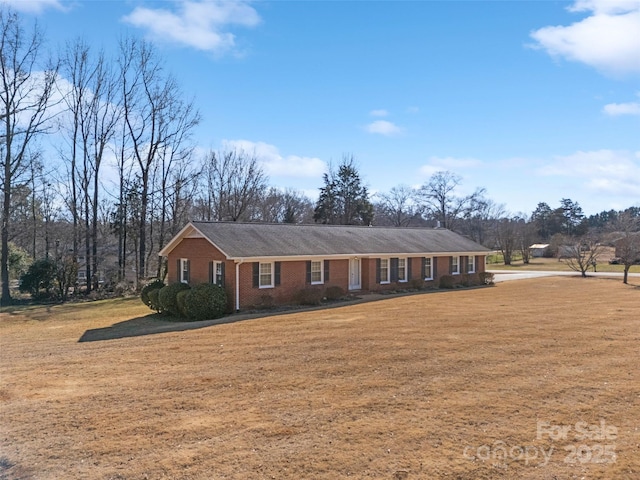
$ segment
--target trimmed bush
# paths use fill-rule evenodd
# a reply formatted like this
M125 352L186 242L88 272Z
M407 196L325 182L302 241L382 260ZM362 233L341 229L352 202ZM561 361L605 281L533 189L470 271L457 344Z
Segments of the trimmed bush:
M165 286L164 282L160 279L154 279L143 287L140 294L142 302L146 305L153 309L151 305L149 297L149 293L153 290L159 290Z
M174 283L164 287L159 290L158 298L162 312L168 313L174 316L180 316L180 312L178 308L177 300L177 296L180 291L189 290L191 287L187 284L179 282L181 283Z
M451 275L444 275L440 277L439 282L439 288L444 289L450 289L454 288L455 284L455 279L456 278Z
M187 295L192 291L190 290L183 290L179 292L178 293L176 297L177 303L177 307L181 317L186 317L188 316L186 308L187 299Z
M344 289L338 286L329 286L325 291L325 296L327 300L334 301L339 300L345 296L345 292Z
M408 287L413 290L423 290L425 287L425 282L423 279L419 278L413 278L415 279L411 279L408 283Z
M494 283L494 274L489 272L481 272L479 275L481 284L486 285L493 285Z
M308 305L313 306L320 305L323 297L323 293L320 289L314 288L306 288L297 292L296 297L297 302L302 305Z
M162 313L162 310L159 299L159 295L160 289L155 289L148 292L149 306L150 308L158 313Z
M179 300L184 292L184 307L186 315L189 319L196 320L200 320L213 319L221 317L226 313L227 307L227 296L224 288L214 284L204 283L195 286L189 290L178 294Z

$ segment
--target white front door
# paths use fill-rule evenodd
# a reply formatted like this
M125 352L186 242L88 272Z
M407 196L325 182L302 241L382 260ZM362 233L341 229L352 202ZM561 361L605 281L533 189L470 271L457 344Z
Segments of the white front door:
M349 260L349 290L357 290L361 289L361 260L358 258L353 258Z

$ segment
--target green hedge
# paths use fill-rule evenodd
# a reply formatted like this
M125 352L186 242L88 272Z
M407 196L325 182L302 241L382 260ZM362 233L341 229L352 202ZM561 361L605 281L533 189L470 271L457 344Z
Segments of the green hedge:
M180 303L184 302L184 310L187 317L193 320L202 320L219 318L225 314L227 310L227 296L224 288L214 284L205 283L193 286L182 299L182 291L179 295Z
M171 284L164 287L159 290L158 298L162 311L174 316L180 316L180 312L178 308L177 296L180 291L187 290L191 288L188 284L179 282Z
M149 297L149 293L154 290L159 290L165 286L164 282L160 279L154 279L143 287L140 294L142 302L146 305L155 310L156 310L152 305Z

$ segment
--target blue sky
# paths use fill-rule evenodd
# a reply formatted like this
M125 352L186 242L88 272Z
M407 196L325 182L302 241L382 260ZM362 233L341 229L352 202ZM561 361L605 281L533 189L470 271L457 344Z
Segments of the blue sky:
M315 199L328 164L338 162L343 154L354 154L370 191L387 191L400 183L419 187L437 170L452 170L463 177L460 194L485 186L489 196L512 212L531 212L541 200L555 207L563 197L578 201L588 215L606 209L640 205L640 0L518 1L278 1L242 2L195 0L140 1L0 0L36 19L45 30L51 50L79 36L107 52L115 51L119 37L128 32L154 41L187 96L193 96L204 118L196 133L201 149L239 147L258 154L274 186L301 189Z

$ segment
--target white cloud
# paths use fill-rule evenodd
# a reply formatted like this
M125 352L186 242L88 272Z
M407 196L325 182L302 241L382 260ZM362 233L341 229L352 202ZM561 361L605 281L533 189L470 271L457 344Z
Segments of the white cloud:
M7 5L15 10L30 13L40 13L48 8L53 8L59 10L65 10L65 7L61 4L60 0L0 0L0 4L4 4Z
M137 7L128 15L123 17L123 21L137 27L147 29L151 37L159 41L167 40L205 51L217 53L223 53L233 49L236 45L235 35L225 30L232 25L247 27L254 27L260 23L260 18L256 10L245 1L204 0L200 1L184 0L173 1L178 7L176 12L163 8L154 8Z
M384 120L377 120L367 125L365 128L366 131L373 134L378 134L386 136L391 136L396 135L402 132L402 129L391 122Z
M640 103L636 102L631 102L629 103L613 103L605 105L603 108L603 112L611 116L628 115L640 115Z
M605 149L601 150L584 152L580 151L568 156L556 156L551 163L539 169L537 173L543 176L559 176L573 178L578 183L589 189L594 193L619 196L640 196L640 151L634 152L624 150L620 151Z
M619 75L640 73L640 2L620 0L577 0L568 10L578 12L588 11L592 14L580 21L567 26L550 26L539 29L531 33L531 37L537 42L536 47L544 49L552 56L586 64L608 74Z
M382 109L378 109L376 110L372 110L370 113L371 116L380 117L384 117L388 115L390 113L386 110Z
M222 143L224 148L233 149L237 149L256 156L262 165L268 175L288 177L319 177L327 171L327 164L319 158L298 156L296 155L282 156L276 146L262 142L254 142L247 140L224 140Z
M420 174L424 176L430 176L439 171L452 171L456 173L461 174L468 169L480 167L483 165L482 161L474 158L435 157L430 157L427 164L423 165L419 170Z

